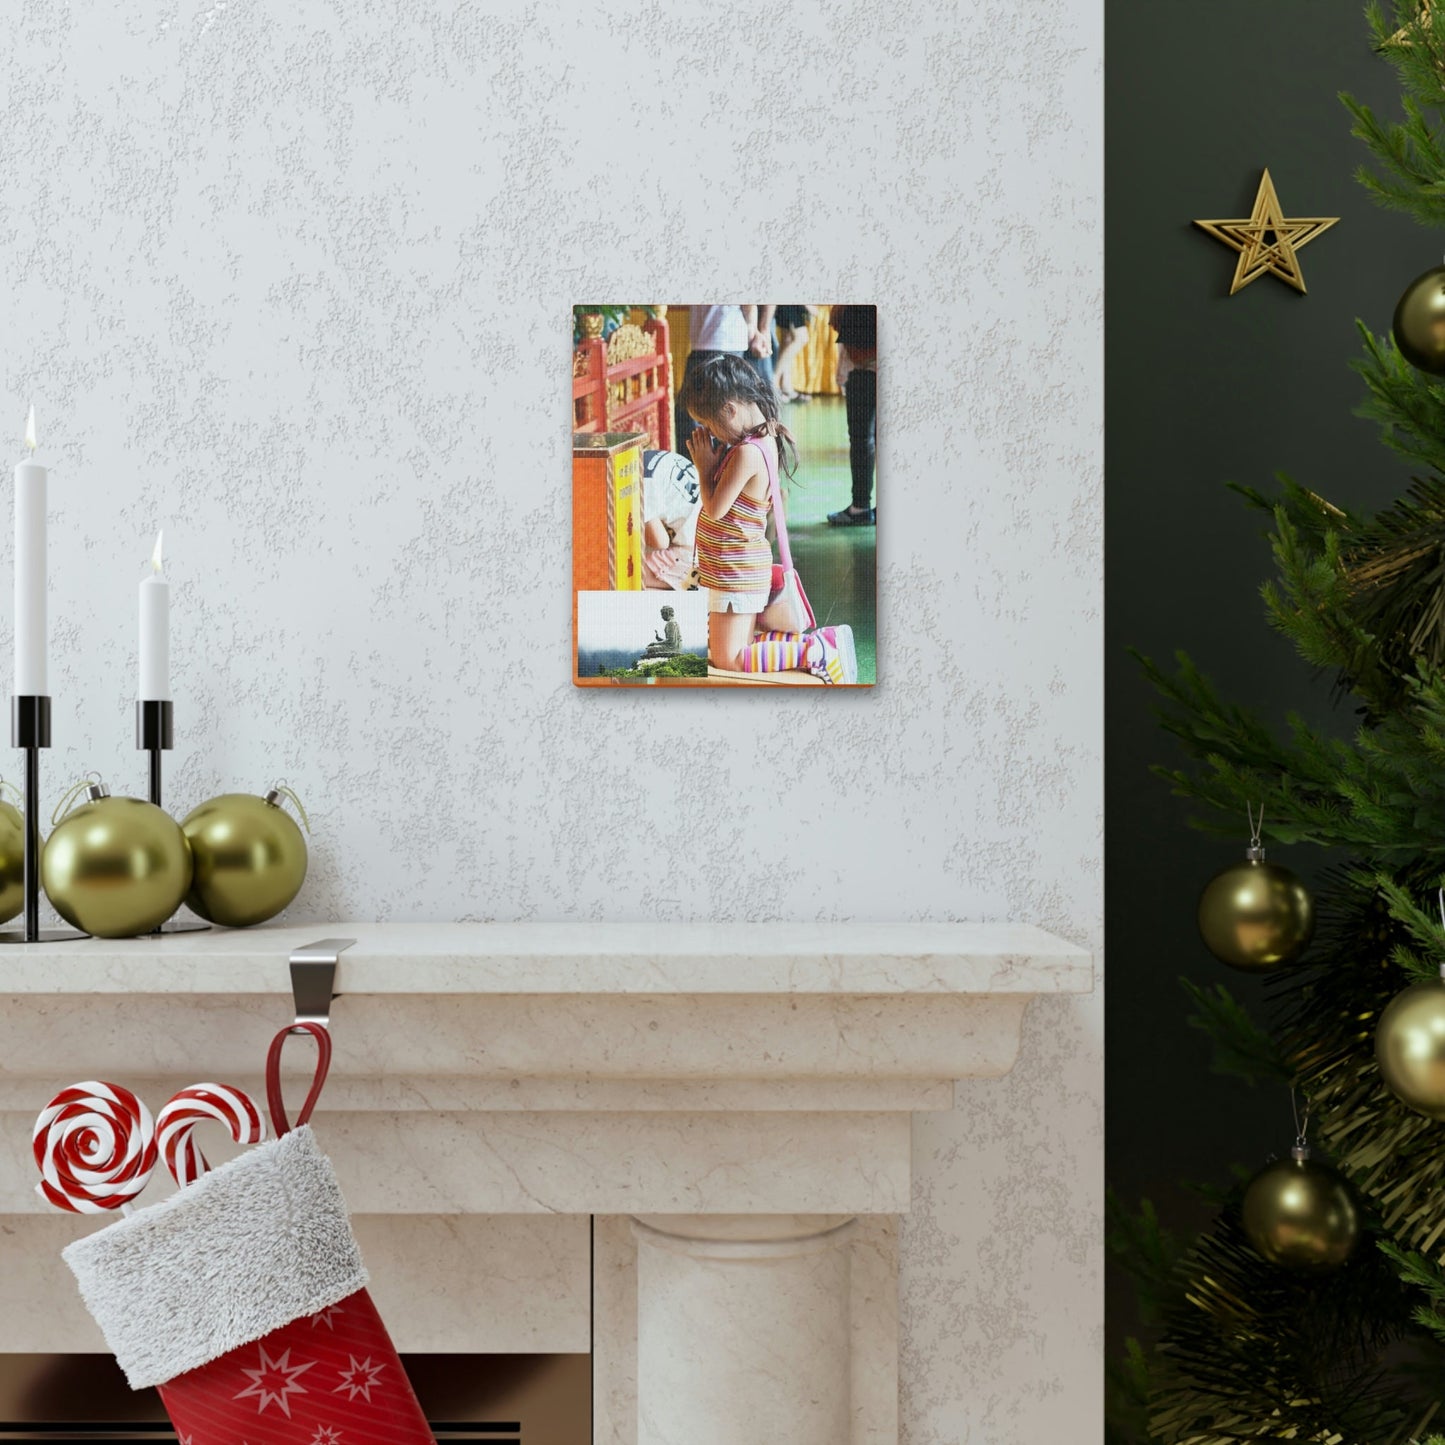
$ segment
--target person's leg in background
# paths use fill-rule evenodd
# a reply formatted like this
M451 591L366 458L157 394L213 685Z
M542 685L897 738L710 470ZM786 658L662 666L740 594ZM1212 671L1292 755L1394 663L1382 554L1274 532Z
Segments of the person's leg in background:
M873 499L876 447L876 370L856 368L849 372L844 385L845 405L849 444L852 499L849 507L829 515L828 520L835 525L863 525L876 521Z
M876 454L876 371L855 368L848 377L845 402L848 426L852 483L852 507L856 512L872 508Z
M780 331L779 345L775 348L773 360L776 386L785 400L794 401L801 396L792 377L791 369L794 360L808 340L808 331L806 327L796 327Z
M777 389L771 352L762 356L749 352L744 358L776 394Z

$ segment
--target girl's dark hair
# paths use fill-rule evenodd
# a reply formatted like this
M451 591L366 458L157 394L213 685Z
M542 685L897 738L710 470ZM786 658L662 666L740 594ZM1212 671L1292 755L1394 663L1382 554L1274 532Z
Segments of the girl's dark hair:
M678 398L683 409L690 415L706 418L717 418L727 402L756 404L764 416L763 423L751 435L771 435L777 440L780 466L787 477L792 480L797 464L796 447L791 432L781 423L776 393L764 378L744 357L723 352L688 365Z

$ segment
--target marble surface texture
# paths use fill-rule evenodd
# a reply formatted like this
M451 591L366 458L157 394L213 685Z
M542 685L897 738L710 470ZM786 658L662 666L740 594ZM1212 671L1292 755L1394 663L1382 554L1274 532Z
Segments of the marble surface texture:
M26 404L34 398L50 480L53 749L43 760L47 800L91 767L120 792L144 787L133 735L136 579L162 525L171 561L177 747L168 760L168 800L182 812L216 792L289 780L312 812L314 863L295 918L675 923L1001 920L1033 923L1095 951L1101 934L1101 0L1037 7L821 0L727 5L409 0L21 0L10 15L0 176L0 431L17 457ZM877 301L884 359L880 389L879 686L863 693L781 688L767 696L580 691L570 686L567 330L574 301L753 300L763 295ZM914 1121L912 1208L900 1227L901 1437L909 1445L1015 1445L1100 1438L1102 997L1036 999L1010 1076L959 1083L953 1108ZM0 605L0 658L9 655L9 607ZM57 1039L68 1029L68 1003L47 1016Z
M955 922L674 924L663 930L646 923L384 923L343 921L176 934L156 939L86 940L68 945L12 945L4 954L0 994L289 994L289 953L324 938L351 939L352 946L339 953L336 993L347 996L368 995L946 995L1088 992L1094 980L1090 953L1033 925Z
M523 1351L586 1321L601 1345L593 1372L601 1445L718 1445L757 1433L806 1445L898 1445L897 1220L913 1203L913 1110L946 1107L955 1080L1006 1075L1017 1055L1031 989L1087 991L1092 982L1090 955L1032 927L959 923L676 925L665 957L645 924L337 924L334 934L351 934L330 1016L342 1063L313 1121L354 1216L375 1236L367 1247L408 1338ZM201 1069L236 1084L291 1010L280 984L288 957L337 953L342 940L308 943L320 925L227 933L13 951L0 1013L0 1265L48 1235L52 1209L34 1193L29 1158L34 1107L73 1074L114 1075L160 1101ZM631 1214L632 1243L579 1260L577 1227ZM9 1272L15 1291L72 1293L45 1252ZM309 1083L312 1044L299 1042L282 1065L294 1097ZM14 1348L41 1348L26 1314L13 1312L5 1336Z
M897 1445L899 1423L897 1327L897 1221L891 1217L861 1216L853 1219L849 1231L850 1423L835 1445ZM595 1445L636 1445L639 1440L637 1386L638 1350L638 1222L624 1217L598 1216L594 1231L595 1291L597 1326L592 1347L599 1388L595 1401ZM690 1219L663 1221L663 1228L717 1236L725 1233L726 1220L712 1218L701 1224ZM733 1231L754 1239L759 1233L754 1216Z
M403 1117L328 1111L315 1120L350 1207L360 1214L436 1216L470 1213L629 1213L635 1210L704 1213L900 1212L910 1204L909 1118L882 1114L705 1113L489 1115L428 1112ZM0 1113L0 1232L13 1216L48 1215L53 1209L34 1192L35 1169L30 1154L31 1115ZM169 1180L158 1170L144 1202L154 1202L172 1191Z
M823 1217L807 1221L772 1221L796 1226L783 1238L768 1230L761 1240L751 1219L717 1240L728 1219L705 1220L706 1234L661 1232L649 1221L635 1223L638 1288L636 1365L637 1445L733 1445L741 1439L786 1440L793 1445L844 1445L853 1438L850 1331L851 1251L856 1229L852 1220Z
M588 1349L592 1331L589 1309L590 1230L586 1216L405 1216L356 1214L352 1224L371 1278L370 1290L399 1350L423 1352L582 1352ZM95 1231L95 1219L52 1212L22 1215L8 1211L3 1224L6 1310L0 1312L0 1352L104 1352L106 1345L63 1264L57 1268L59 1252L75 1238ZM165 1192L158 1179L144 1197L150 1203ZM207 1156L218 1161L225 1152L207 1141Z

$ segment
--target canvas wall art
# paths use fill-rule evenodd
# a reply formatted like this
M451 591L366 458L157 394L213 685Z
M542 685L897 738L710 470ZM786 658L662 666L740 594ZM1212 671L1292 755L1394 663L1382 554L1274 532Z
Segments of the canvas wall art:
M876 683L877 320L872 304L579 305L574 308L572 347L574 681L580 686L727 687L859 687Z

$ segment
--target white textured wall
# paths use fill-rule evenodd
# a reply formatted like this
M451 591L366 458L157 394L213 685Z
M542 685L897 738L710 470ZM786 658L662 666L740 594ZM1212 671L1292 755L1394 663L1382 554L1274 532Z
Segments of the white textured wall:
M51 791L90 766L138 792L144 776L132 744L135 582L159 525L172 546L178 728L170 797L177 806L285 775L309 804L317 830L313 875L293 917L1024 918L1093 944L1100 939L1101 0L1054 6L844 3L441 4L441 0L23 0L8 13L0 182L0 431L14 453L32 394L52 475L53 687L58 745L45 764ZM572 301L801 297L877 300L885 350L880 437L880 686L844 695L581 692L570 687L567 334ZM919 1123L920 1185L905 1237L905 1431L910 1445L1095 1439L1099 1412L1100 1005L1097 999L1034 1006L1023 1061L1007 1082L961 1088L956 1112Z

